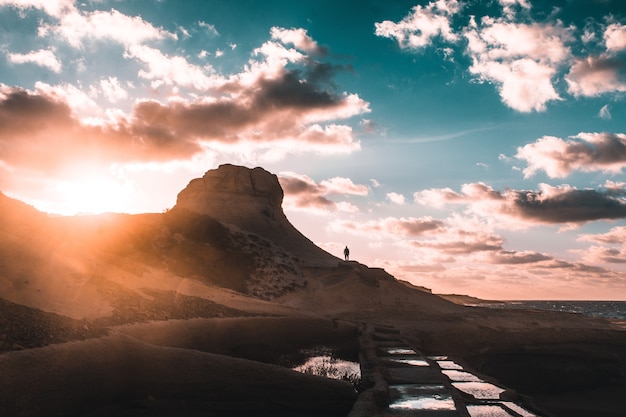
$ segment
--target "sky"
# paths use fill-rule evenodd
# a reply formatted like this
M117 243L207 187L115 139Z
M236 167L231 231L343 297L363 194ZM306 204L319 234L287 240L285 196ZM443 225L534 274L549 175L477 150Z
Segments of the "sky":
M224 163L263 168L277 175L285 193L283 208L291 223L315 243L341 258L346 244L355 260L441 294L456 293L491 299L555 299L626 300L626 4L621 0L442 0L384 1L197 0L0 0L0 191L48 213L66 215L107 212L162 212L174 206L177 194L192 180Z

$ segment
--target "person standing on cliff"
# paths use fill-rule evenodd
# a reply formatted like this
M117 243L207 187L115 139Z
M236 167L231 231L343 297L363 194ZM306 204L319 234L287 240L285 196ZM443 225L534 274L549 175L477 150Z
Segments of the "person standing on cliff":
M345 261L349 261L349 256L350 252L348 247L346 246L344 250L344 255Z

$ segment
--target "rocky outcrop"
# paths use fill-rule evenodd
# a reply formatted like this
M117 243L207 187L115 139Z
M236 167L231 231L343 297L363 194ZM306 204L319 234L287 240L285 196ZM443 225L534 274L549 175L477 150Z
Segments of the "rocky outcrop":
M175 209L188 211L209 216L221 222L258 235L284 248L307 264L314 265L336 265L338 259L319 248L303 235L289 222L282 209L283 191L276 176L259 167L253 169L224 163L217 169L207 171L204 176L193 180L178 194Z

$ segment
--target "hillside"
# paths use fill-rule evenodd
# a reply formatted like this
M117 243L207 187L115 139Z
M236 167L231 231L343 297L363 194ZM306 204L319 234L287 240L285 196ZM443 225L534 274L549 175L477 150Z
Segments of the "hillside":
M354 326L363 322L397 327L406 339L426 354L451 355L483 372L507 379L507 357L535 366L517 369L509 384L517 384L538 398L547 394L546 404L555 399L549 392L532 392L534 378L571 381L558 395L602 389L618 398L626 391L626 333L611 322L562 314L486 309L459 305L398 279L381 269L342 260L322 250L293 227L282 210L283 193L276 176L262 169L223 165L190 182L179 194L176 205L166 213L133 215L119 214L52 218L23 203L0 194L0 353L1 376L0 412L19 408L3 408L17 385L28 386L29 377L9 377L26 352L58 358L60 379L66 367L64 346L76 350L78 345L63 343L82 340L85 369L99 368L111 389L95 402L107 405L108 395L130 395L114 383L121 374L108 375L107 361L129 361L128 354L158 358L174 363L189 349L198 349L198 341L208 337L191 328L193 320L211 319L196 328L210 333L209 353L249 357L250 352L273 352L316 343L340 331L329 325L328 318L350 323L340 337L354 337ZM258 372L275 372L287 381L292 378L280 371L263 370L265 365L232 363L224 358L197 358L204 368L214 362ZM180 388L184 378L165 371L163 383L178 387L175 394L187 398ZM552 364L566 350L566 367L552 367L549 376L541 375L541 366ZM44 399L36 409L18 415L47 415ZM164 350L156 340L166 340L184 350ZM337 396L343 415L351 394ZM64 392L55 376L49 378L57 396ZM168 322L176 329L176 339L170 333L157 324ZM303 404L315 400L303 391L296 394ZM24 402L35 401L28 389L19 396ZM150 376L151 364L141 362L138 369ZM207 376L196 376L195 383L216 383ZM71 412L80 416L89 406L84 404ZM607 375L612 382L607 387L606 378L588 378L594 374ZM42 377L39 370L29 366L34 378ZM109 352L100 364L96 352ZM234 336L233 329L242 327L245 334ZM327 387L320 386L320 391L306 389L321 396ZM151 378L136 380L139 387ZM123 330L127 326L141 326L132 331ZM153 329L148 337L140 328ZM45 394L33 389L34 397ZM319 327L319 333L304 331ZM288 333L296 339L288 343ZM331 415L325 408L320 415ZM586 366L572 367L582 361ZM262 389L252 383L250 389Z

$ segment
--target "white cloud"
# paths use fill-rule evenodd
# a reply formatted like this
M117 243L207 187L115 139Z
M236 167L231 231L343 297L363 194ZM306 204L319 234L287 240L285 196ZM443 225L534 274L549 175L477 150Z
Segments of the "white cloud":
M126 90L122 87L117 77L110 77L101 80L99 84L101 90L104 94L107 99L112 103L128 98L128 94Z
M607 26L603 36L606 46L607 51L613 52L617 52L621 51L626 50L626 26L618 23L614 23Z
M583 59L579 59L575 61L566 77L568 85L568 92L575 96L596 96L604 93L615 92L626 92L626 76L623 74L624 62L618 59L606 56L596 57L591 56Z
M199 21L198 24L201 27L207 30L210 34L214 36L218 36L220 35L215 26L212 24L207 23L203 21Z
M310 53L320 53L322 51L316 42L308 35L306 30L301 28L295 29L286 29L277 27L273 27L270 32L273 39L280 40L284 45L291 44L298 49Z
M405 199L404 195L393 192L389 192L391 193L387 193L386 197L393 203L396 204L401 205L405 204Z
M18 64L31 63L47 68L56 73L60 73L62 66L60 60L55 56L54 51L41 49L42 50L32 51L26 54L14 53L9 53L7 57L10 62Z
M418 5L413 7L412 11L398 23L390 21L384 21L379 23L375 23L375 34L382 37L395 38L401 48L414 49L418 50L426 47L430 45L434 38L440 36L447 41L453 42L458 39L451 26L450 18L462 8L461 4L456 0L439 0L437 1L432 1L425 6Z
M177 35L155 26L145 21L139 16L133 17L125 15L114 9L107 11L81 12L74 9L60 15L59 24L41 24L42 33L54 33L66 40L69 44L77 48L82 48L84 39L103 40L111 40L126 46L137 45L150 40L177 39Z
M546 136L539 139L535 142L518 148L516 158L526 161L528 165L524 170L524 174L527 178L542 170L551 178L564 178L576 170L585 172L600 171L618 174L626 167L626 134L594 133L581 133L565 141L559 137Z
M208 90L214 83L214 79L206 73L212 71L210 66L200 67L189 63L184 57L178 56L168 56L157 49L142 45L132 45L124 55L128 58L135 58L146 64L148 70L141 70L138 76L150 80L156 80L168 85L176 85L191 88L202 91Z
M467 53L473 61L468 71L477 76L479 80L496 83L503 102L510 107L521 112L544 111L548 102L561 99L553 84L558 68L570 58L571 52L566 43L572 40L572 28L566 28L559 22L552 24L526 24L509 22L503 19L484 17L479 26L475 21L466 28L464 34L468 42Z
M33 8L42 10L51 16L58 17L62 15L76 10L74 4L76 0L0 0L0 6L10 6L22 9Z
M599 114L598 114L600 118L607 120L610 120L612 117L610 110L610 106L607 104L600 109Z

